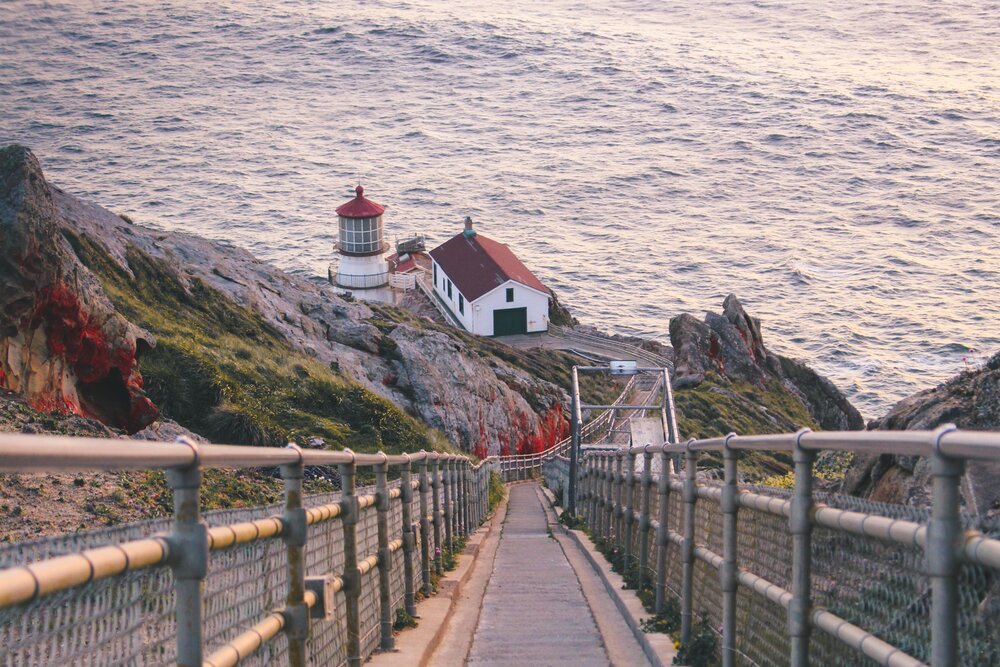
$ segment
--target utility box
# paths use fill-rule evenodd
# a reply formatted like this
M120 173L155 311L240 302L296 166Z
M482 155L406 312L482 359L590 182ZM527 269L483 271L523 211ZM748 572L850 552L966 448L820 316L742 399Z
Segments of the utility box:
M622 375L636 375L638 372L638 365L636 361L626 361L618 360L616 361L610 361L609 366L611 375L621 376Z
M329 621L333 619L336 605L335 600L335 588L336 578L331 575L325 575L321 576L305 577L305 587L307 591L312 591L318 597L317 602L310 610L310 618L315 619L320 619Z

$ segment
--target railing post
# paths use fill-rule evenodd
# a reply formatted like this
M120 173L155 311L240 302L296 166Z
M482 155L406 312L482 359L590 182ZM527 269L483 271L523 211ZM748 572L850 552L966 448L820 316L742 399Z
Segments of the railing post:
M412 514L413 491L412 480L412 466L409 454L404 454L406 462L400 466L401 510L404 574L404 603L406 612L412 616L416 615L414 583L414 569L413 556L416 544Z
M585 459L587 468L588 482L589 489L588 494L589 498L587 519L589 528L593 534L597 535L598 517L598 510L600 499L600 486L601 482L600 477L599 460L591 451Z
M451 505L452 523L452 539L457 540L462 534L460 522L461 516L461 486L458 472L459 468L459 462L457 456L453 455L450 465L451 491L452 499ZM450 548L454 551L454 546L450 544Z
M657 551L656 575L655 613L659 614L663 612L666 599L666 562L667 548L669 541L669 508L670 456L662 449L660 455L661 469L657 482L658 507L656 539Z
M609 452L604 454L605 464L604 499L605 503L604 514L603 518L604 522L602 534L606 540L610 539L614 529L615 487L614 464L615 460L612 453Z
M423 456L418 463L420 527L421 553L421 566L423 593L428 596L432 593L431 572L430 536L431 523L428 518L429 506L428 498L431 488L427 470L429 453L423 452Z
M473 505L474 499L471 466L471 462L466 457L462 462L463 498L463 529L465 535L469 535L473 530Z
M283 518L283 536L286 546L287 558L288 590L284 612L286 633L288 644L289 666L294 667L306 667L306 643L309 633L309 607L304 603L305 585L305 548L307 541L307 518L302 503L302 491L303 469L301 450L293 443L287 447L297 452L299 456L299 462L282 465L280 469L285 488L285 512Z
M960 567L959 554L960 539L962 531L960 511L961 498L959 485L965 468L965 460L950 458L941 452L941 440L946 433L955 430L956 426L949 424L935 430L933 438L933 452L930 458L932 478L932 515L928 525L926 548L926 570L931 582L932 599L931 616L931 667L945 667L959 664L958 628L958 588L957 579Z
M443 574L442 550L441 534L442 530L441 495L442 482L441 478L440 461L441 455L434 454L433 467L432 495L433 499L433 514L432 519L433 523L434 545L434 555L435 571L439 577Z
M572 367L571 416L571 442L568 477L568 501L565 506L571 517L576 515L576 480L580 443L580 426L581 428L578 370L576 364Z
M647 577L650 521L650 499L652 454L648 449L648 445L643 454L644 467L641 479L641 493L639 527L639 570L637 587L641 592Z
M723 667L734 667L736 654L735 650L736 642L737 550L737 473L737 454L728 444L735 435L731 433L726 436L723 449L724 481L721 491L721 509L723 516L723 562L720 571L720 586L723 598L723 628L722 659Z
M681 552L683 566L682 577L682 589L681 594L682 644L688 644L691 638L693 619L693 588L694 566L695 516L696 488L696 471L698 455L696 451L690 449L693 439L688 441L687 450L685 456L685 478L683 498L685 504L684 517L684 540Z
M624 515L623 495L624 491L624 477L623 473L624 459L624 452L620 449L615 452L614 503L614 542L624 549L623 531Z
M453 483L451 459L450 454L443 459L442 479L443 487L443 501L445 540L443 545L450 553L452 549L453 529L453 506L452 499Z
M383 651L394 649L393 626L393 615L391 589L392 553L389 547L389 535L388 518L390 507L390 501L387 477L388 470L387 457L383 452L379 452L384 460L375 466L378 555L380 617L380 647Z
M813 503L813 468L815 453L801 447L801 439L810 429L802 429L797 435L793 455L795 479L794 495L791 500L791 513L789 519L789 528L793 538L792 569L792 598L788 610L788 626L791 647L790 660L791 667L808 667L811 626L811 533L812 527L810 519Z
M191 466L181 469L168 469L167 480L173 492L174 506L174 523L169 537L172 569L175 582L175 601L177 636L177 667L201 667L203 657L203 596L202 583L207 573L209 555L207 529L200 516L200 488L202 477L197 444L182 438L181 443L190 446L196 456Z
M636 455L629 450L625 455L627 470L625 474L625 490L626 494L624 521L625 525L624 534L624 569L623 576L628 582L628 572L634 556L633 549L634 526L635 520L634 503L636 475L635 471Z
M342 578L346 604L347 648L347 660L349 667L358 667L362 664L360 645L360 612L359 608L360 588L360 572L358 568L357 535L357 525L359 518L359 507L356 491L356 465L353 459L353 452L344 450L352 454L352 462L339 465L342 489L342 495L340 503L344 545L344 572Z

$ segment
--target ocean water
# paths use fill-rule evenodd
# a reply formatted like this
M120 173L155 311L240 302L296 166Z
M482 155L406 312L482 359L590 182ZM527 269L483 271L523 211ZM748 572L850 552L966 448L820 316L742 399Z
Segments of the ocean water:
M1000 346L1000 3L886 0L861 3L683 0L544 0L260 1L0 2L0 142L22 142L34 149L54 183L148 225L188 231L242 246L296 274L324 277L335 239L335 209L360 179L371 197L387 205L386 228L391 237L422 233L443 242L471 215L482 233L509 244L584 322L612 331L667 339L670 316L720 309L724 295L734 291L763 323L766 345L809 362L847 392L867 417L878 416L896 401L983 359Z

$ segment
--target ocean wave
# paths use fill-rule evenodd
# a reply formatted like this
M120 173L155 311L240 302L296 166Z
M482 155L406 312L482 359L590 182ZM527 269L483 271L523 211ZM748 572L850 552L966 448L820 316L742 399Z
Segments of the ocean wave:
M4 6L9 27L0 38L1 94L12 102L0 109L0 140L29 143L57 183L157 227L192 231L244 247L300 275L323 276L332 253L331 213L360 177L373 198L389 206L385 224L391 237L421 232L443 242L470 213L482 233L509 244L547 284L556 285L580 319L608 330L643 332L666 340L670 315L718 309L727 291L736 291L761 318L769 344L796 352L846 390L867 415L961 367L968 348L1000 347L1000 306L994 296L1000 259L998 200L1000 131L988 91L1000 88L985 45L995 41L995 20L974 16L930 35L921 16L898 12L903 0L886 0L891 31L870 7L848 4L833 14L823 2L761 3L721 14L690 0L663 6L642 1L641 18L612 5L510 0L501 17L443 2L318 8L302 0L201 7L169 0L161 13L130 5L95 14L76 5ZM915 50L926 52L944 85L893 66Z

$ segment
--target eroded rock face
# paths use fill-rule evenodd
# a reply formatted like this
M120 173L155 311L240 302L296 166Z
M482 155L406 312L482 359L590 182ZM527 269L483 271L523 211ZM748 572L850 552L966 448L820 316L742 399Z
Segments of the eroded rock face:
M461 441L472 443L471 451L481 457L495 454L534 453L553 445L566 434L562 405L565 399L565 392L500 363L491 367L469 352L460 342L441 332L420 332L401 324L390 335L399 348L394 384L411 396L413 405L425 422L445 432L458 434ZM526 396L531 397L533 404L529 404Z
M705 380L706 373L713 372L727 380L763 386L772 381L777 381L804 404L815 421L825 430L857 430L865 427L860 414L831 382L800 362L770 352L763 343L759 318L749 316L735 295L731 294L723 301L723 314L707 313L703 322L688 314L673 318L670 323L670 333L675 359L675 382L678 388L697 385Z
M138 361L143 351L155 344L152 337L118 314L105 295L98 281L80 264L59 233L59 213L35 156L22 146L0 148L0 387L19 392L39 411L71 413L93 418L133 433L153 422L159 413L143 393Z
M870 429L885 430L932 430L944 424L953 423L961 429L1000 431L1000 352L977 371L963 373L937 387L914 394L899 403L885 416L868 424ZM885 455L858 455L848 472L844 486L847 492L886 502L899 503L925 507L931 504L931 487L930 464L926 458ZM965 508L973 513L1000 516L1000 463L976 462L968 466L961 487Z
M372 325L378 320L368 304L343 300L330 286L289 275L244 251L189 234L159 231L136 225L96 205L81 200L46 183L37 161L25 147L9 147L0 152L0 387L24 393L37 408L87 415L131 432L140 431L156 418L156 409L143 394L138 361L154 340L116 311L97 280L78 258L69 239L83 238L101 248L122 273L133 275L128 256L137 251L172 268L182 286L201 282L234 303L259 313L263 321L292 345L441 430L452 443L466 450L487 453L534 451L557 440L567 427L563 414L569 398L563 389L528 375L492 356L483 357L453 336L400 325L390 332Z

